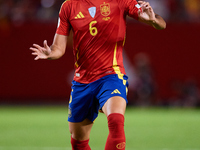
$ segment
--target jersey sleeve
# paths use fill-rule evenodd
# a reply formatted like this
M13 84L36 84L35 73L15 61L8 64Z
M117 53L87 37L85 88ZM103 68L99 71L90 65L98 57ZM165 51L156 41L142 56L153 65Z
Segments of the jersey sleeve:
M71 28L71 25L69 21L70 7L70 1L66 0L68 1L65 1L62 5L60 9L58 22L58 26L56 32L58 34L64 35L68 36L70 32Z
M139 4L138 4L136 0L121 0L124 2L125 12L127 15L137 20L138 20L138 11L142 9L141 8Z

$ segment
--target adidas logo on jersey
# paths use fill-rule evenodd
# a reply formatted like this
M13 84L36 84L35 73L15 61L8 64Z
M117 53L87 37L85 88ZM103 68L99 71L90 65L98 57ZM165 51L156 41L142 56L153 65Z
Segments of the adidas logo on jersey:
M81 13L83 12L79 12L75 18L75 19L84 18L86 17Z
M110 94L117 94L115 93L121 94L118 89L116 89Z

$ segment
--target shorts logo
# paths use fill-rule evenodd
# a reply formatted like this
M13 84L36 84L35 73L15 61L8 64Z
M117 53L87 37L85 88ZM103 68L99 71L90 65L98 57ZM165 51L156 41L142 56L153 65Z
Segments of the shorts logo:
M110 10L110 4L109 3L105 3L104 1L104 3L100 5L100 10L102 15L104 16L108 16L109 15L111 11Z
M121 149L125 148L126 144L127 143L124 142L120 143L116 145L117 149Z
M110 94L117 94L115 93L121 94L118 89L116 89Z

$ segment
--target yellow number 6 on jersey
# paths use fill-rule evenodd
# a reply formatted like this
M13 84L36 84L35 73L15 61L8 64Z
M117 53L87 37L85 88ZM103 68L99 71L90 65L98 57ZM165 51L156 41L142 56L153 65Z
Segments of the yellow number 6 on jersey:
M89 25L90 34L93 36L95 36L98 32L96 27L92 27L92 25L97 23L97 21L91 21Z

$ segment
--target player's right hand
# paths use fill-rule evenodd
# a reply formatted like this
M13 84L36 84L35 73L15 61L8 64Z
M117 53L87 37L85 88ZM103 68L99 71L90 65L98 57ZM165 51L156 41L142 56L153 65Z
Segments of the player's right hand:
M30 47L30 50L34 51L32 53L32 55L35 55L36 56L34 60L43 59L48 59L50 54L51 54L51 50L49 46L48 45L46 40L44 40L44 47L42 47L37 44L33 44L33 47Z

